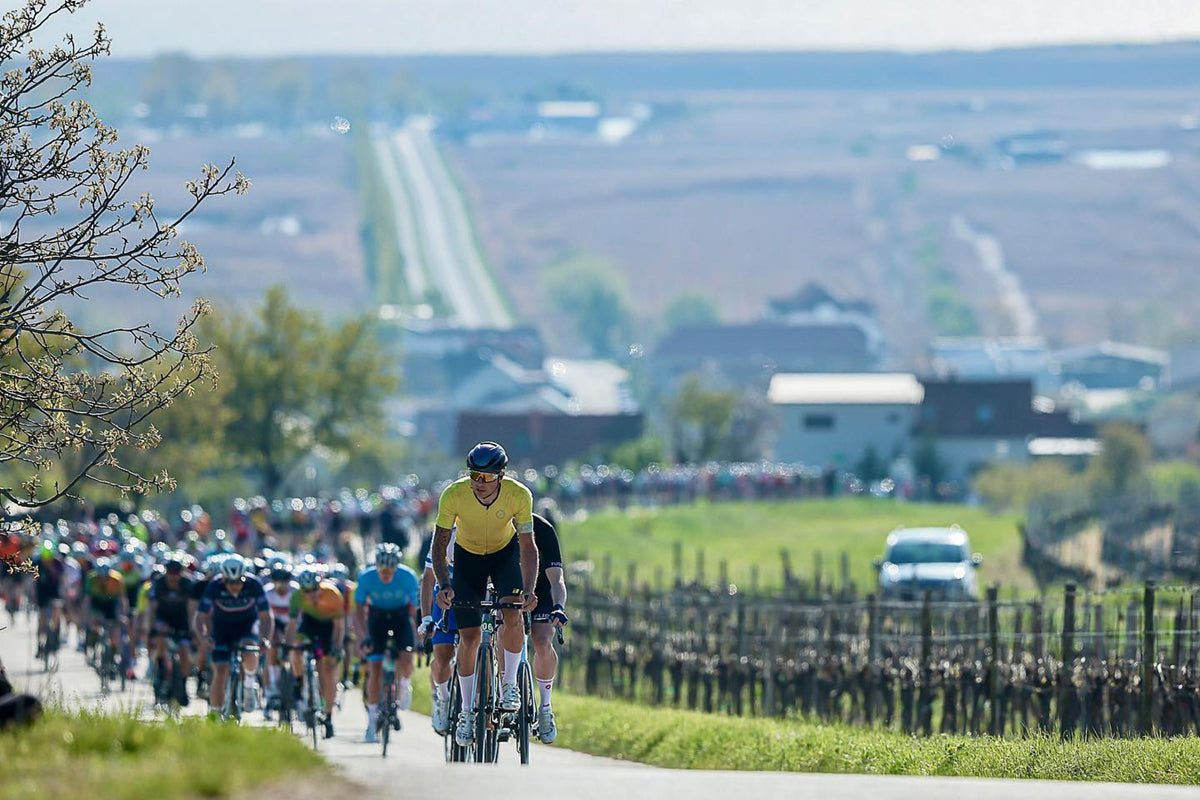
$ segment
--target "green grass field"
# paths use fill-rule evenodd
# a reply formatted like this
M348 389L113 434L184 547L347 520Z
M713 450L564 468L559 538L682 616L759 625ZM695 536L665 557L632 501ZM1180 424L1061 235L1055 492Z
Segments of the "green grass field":
M325 762L296 737L271 728L241 727L192 716L179 721L143 722L127 714L112 714L51 712L31 728L19 728L0 735L0 800L35 798L46 800L87 798L91 800L132 800L198 797L228 797L245 793L247 789L286 779L314 776L326 772Z
M912 775L1103 781L1134 783L1200 784L1200 738L1122 740L1118 739L1061 741L1056 737L1017 739L953 736L913 737L893 732L792 720L743 718L643 706L622 701L582 697L555 691L554 703L559 733L555 746L669 768ZM414 677L414 710L429 714L430 696L427 671L420 670Z
M1020 541L1016 515L994 515L980 508L949 504L918 504L868 499L845 498L780 502L743 502L701 503L657 509L634 508L624 512L614 509L594 513L579 521L564 519L559 525L567 561L585 556L599 569L606 554L611 556L613 577L624 579L629 562L636 563L640 580L651 580L659 567L669 582L673 575L673 543L682 542L684 579L691 580L695 575L697 549L704 549L706 581L716 581L719 561L728 561L730 580L742 587L750 582L751 565L758 565L760 585L765 589L782 583L781 549L791 552L794 572L811 581L817 552L822 554L824 576L840 582L840 553L849 554L850 577L863 592L876 585L872 558L882 555L885 537L896 526L962 526L970 536L973 549L985 557L979 576L981 587L997 581L1006 589L1028 590L1036 587L1032 577L1020 564Z

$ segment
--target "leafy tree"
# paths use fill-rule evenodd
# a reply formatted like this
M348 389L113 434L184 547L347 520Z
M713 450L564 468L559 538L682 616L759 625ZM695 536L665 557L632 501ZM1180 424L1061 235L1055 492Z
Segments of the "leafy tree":
M640 438L631 440L612 447L599 459L636 472L642 470L655 463L664 463L667 459L667 452L664 442L659 436L647 435Z
M1146 480L1148 463L1150 458L1150 444L1140 430L1130 424L1108 424L1101 429L1101 452L1090 463L1088 473L1093 492L1098 497L1109 497L1127 492Z
M626 282L607 260L591 256L576 256L553 265L547 269L545 277L545 291L552 305L558 305L573 319L579 335L591 348L595 356L614 357L624 349L632 317Z
M669 331L684 325L705 324L719 323L719 313L716 303L706 294L692 291L688 291L680 294L671 301L662 313L662 324L664 330Z
M706 389L700 375L690 375L681 386L673 407L675 435L675 446L681 461L703 461L722 457L734 411L740 401L736 392Z
M231 413L224 429L225 446L231 454L255 472L262 494L275 497L301 463L315 455L342 466L355 451L383 440L383 402L398 382L374 337L374 328L367 319L353 319L330 328L312 313L291 304L283 287L272 287L254 316L223 314L206 320L205 331L216 345L217 361L226 385L226 401Z
M179 239L178 229L202 203L215 196L244 192L250 184L229 164L223 168L208 164L186 187L190 197L177 215L160 216L150 195L131 196L130 181L149 165L147 147L116 148L117 132L104 124L80 95L91 82L91 62L110 51L102 27L87 41L70 36L51 48L35 47L35 40L50 18L80 9L82 2L31 0L0 18L0 61L7 67L0 79L0 216L5 224L0 246L0 501L37 508L79 491L81 484L105 484L117 490L144 493L173 487L171 476L149 463L135 470L121 460L126 451L154 449L162 439L153 419L176 399L212 382L216 374L209 354L192 333L207 307L197 302L172 332L132 321L119 329L81 324L78 304L96 293L134 313L149 303L179 295L182 280L205 266L194 246ZM74 302L75 318L66 310Z

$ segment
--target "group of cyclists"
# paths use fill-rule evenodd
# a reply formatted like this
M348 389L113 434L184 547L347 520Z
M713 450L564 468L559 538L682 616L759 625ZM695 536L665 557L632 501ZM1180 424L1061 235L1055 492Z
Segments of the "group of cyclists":
M205 697L213 715L225 711L232 657L239 653L245 704L272 713L300 705L301 682L280 680L283 671L299 677L305 647L314 655L324 735L332 738L340 690L361 677L368 721L363 740L376 742L381 722L380 707L384 656L394 657L397 708L408 709L417 648L431 649L432 729L466 748L474 735L475 658L480 636L480 603L487 598L504 604L499 631L500 707L507 712L517 709L516 670L525 652L526 614L539 693L536 734L546 744L557 738L551 698L557 666L553 631L567 624L566 590L558 535L548 515L534 514L531 490L506 474L509 457L497 442L480 442L467 454L467 475L446 487L438 502L435 526L421 576L408 566L401 546L384 540L374 550L373 563L353 576L343 563L265 548L243 557L218 530L197 554L143 539L122 526L105 526L87 535L62 524L47 527L31 554L16 531L0 532L0 589L11 613L23 597L32 600L38 609L38 658L48 657L68 642L63 631L72 624L79 632L77 645L108 678L136 679L137 654L146 651L157 700L187 706L193 697ZM462 710L451 720L451 680L458 680ZM29 573L12 568L20 556L30 556L36 569ZM102 648L115 656L106 662L95 656ZM194 694L187 686L196 675Z

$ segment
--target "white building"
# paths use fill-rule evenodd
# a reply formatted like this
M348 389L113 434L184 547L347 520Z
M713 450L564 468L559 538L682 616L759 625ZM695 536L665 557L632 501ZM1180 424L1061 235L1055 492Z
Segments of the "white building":
M772 376L767 399L778 411L781 423L774 455L777 459L824 467L853 468L872 447L877 459L887 462L910 450L911 434L925 390L915 375L905 374L781 374Z

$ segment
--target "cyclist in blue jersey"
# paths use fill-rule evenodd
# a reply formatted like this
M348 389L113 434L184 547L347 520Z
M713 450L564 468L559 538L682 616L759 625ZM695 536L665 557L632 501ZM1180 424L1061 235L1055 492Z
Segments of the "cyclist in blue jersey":
M432 658L430 664L430 675L433 687L432 727L438 735L444 735L449 728L450 719L452 664L456 640L457 627L453 610L446 611L432 601L441 588L437 585L433 564L432 547L427 555L421 580L420 595L422 622L418 629L418 638L423 641L430 637L432 642ZM452 530L446 560L452 577L453 574L453 558L456 530ZM440 624L443 615L447 616L447 632L440 631Z
M211 636L213 643L211 658L214 673L209 698L210 708L218 710L224 706L226 685L230 667L231 651L237 644L261 639L263 649L268 648L273 631L273 619L263 586L255 576L246 574L246 563L240 555L232 554L222 560L219 570L219 578L208 583L197 609L194 626L202 639ZM246 683L244 697L255 697L254 677L257 672L257 654L245 654L242 663Z
M415 641L413 624L414 612L418 608L420 591L417 577L411 568L401 563L401 551L396 544L384 543L376 548L375 565L360 574L354 595L356 610L356 627L365 652L368 669L367 695L369 720L365 738L367 742L375 742L378 720L378 706L382 681L382 661L391 641L393 651L397 653L398 707L405 710L411 702L411 676L414 669L413 646Z

